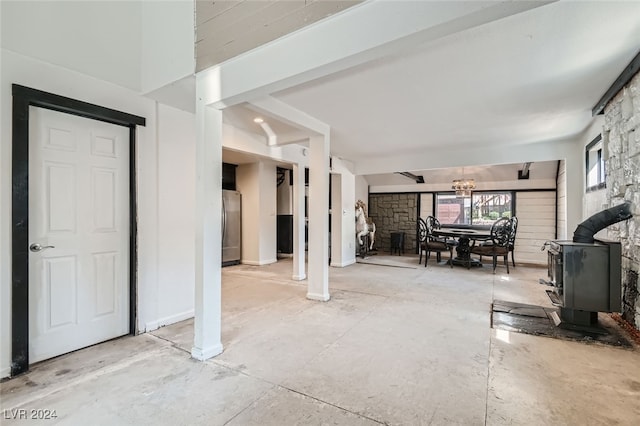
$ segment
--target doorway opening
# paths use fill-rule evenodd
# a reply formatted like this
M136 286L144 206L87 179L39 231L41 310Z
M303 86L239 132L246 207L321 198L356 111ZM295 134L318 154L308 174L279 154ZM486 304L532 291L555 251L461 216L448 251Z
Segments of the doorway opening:
M14 376L27 371L29 366L29 225L29 147L30 107L37 107L100 121L128 128L129 138L129 180L128 184L129 196L129 284L129 334L136 334L137 302L137 257L136 244L137 236L136 181L135 177L136 163L136 126L145 126L146 122L145 118L66 97L14 84L12 88L13 102L12 125L12 303L11 310L12 326L11 375Z

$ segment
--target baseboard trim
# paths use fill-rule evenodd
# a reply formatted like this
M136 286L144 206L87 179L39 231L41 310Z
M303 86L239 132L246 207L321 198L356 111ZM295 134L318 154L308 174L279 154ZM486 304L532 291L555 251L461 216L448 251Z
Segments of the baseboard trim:
M11 373L10 367L6 367L8 368L1 369L0 372L0 379L4 379L5 378L10 377L10 371Z
M269 264L276 263L278 259L270 259L268 260L255 261L251 260L241 260L241 263L244 264L252 266L261 266Z
M158 319L154 321L147 322L145 325L145 332L149 332L157 329L161 327L179 322L188 319L193 318L195 314L193 310L189 310L184 312L169 316Z
M200 361L204 361L222 353L223 351L223 346L221 343L214 345L204 349L193 347L191 351L191 354L193 358Z
M331 262L330 266L333 267L344 267L349 266L356 263L356 259L354 258L355 259L345 261L341 263Z

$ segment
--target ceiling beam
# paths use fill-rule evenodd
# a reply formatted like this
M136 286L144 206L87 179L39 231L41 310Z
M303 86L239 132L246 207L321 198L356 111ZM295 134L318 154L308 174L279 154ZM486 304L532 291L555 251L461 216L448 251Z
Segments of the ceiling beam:
M330 126L306 113L295 108L277 99L270 96L266 96L262 98L254 100L248 103L247 108L264 115L269 116L299 129L305 129L312 132L317 135L329 135L330 131Z
M620 92L640 70L640 51L638 53L609 88L593 108L592 111L592 116L595 116L599 114L604 113L604 109L609 102Z
M575 154L576 139L571 137L566 139L549 141L518 145L518 149L504 149L504 146L492 147L471 147L464 149L433 149L425 150L421 153L401 153L377 157L368 157L360 159L354 161L356 175L363 175L389 173L394 173L398 170L423 170L480 165L503 164L510 164L543 161L554 161L564 158L572 158Z
M423 176L419 176L409 172L396 172L394 173L399 174L413 180L418 184L425 183L424 178Z
M422 44L548 4L553 1L502 1L452 2L406 1L401 2L381 1L368 1L293 33L207 69L197 74L198 94L206 104L220 109L261 97L353 67L386 55L397 53L408 45Z
M520 180L529 179L529 170L532 163L530 162L525 162L522 169L518 171L518 179Z

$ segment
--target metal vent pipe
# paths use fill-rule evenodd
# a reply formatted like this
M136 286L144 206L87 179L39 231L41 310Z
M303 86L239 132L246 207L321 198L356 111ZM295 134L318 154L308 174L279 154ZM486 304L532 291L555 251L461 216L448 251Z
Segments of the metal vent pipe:
M573 242L580 243L594 243L594 234L607 227L618 222L629 219L633 216L631 212L631 201L625 201L624 203L602 211L593 215L586 220L579 224L574 232Z

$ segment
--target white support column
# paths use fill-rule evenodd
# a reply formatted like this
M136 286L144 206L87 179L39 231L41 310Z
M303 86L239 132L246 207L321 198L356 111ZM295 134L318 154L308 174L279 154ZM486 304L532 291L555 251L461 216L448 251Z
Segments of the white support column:
M261 160L258 165L259 197L259 235L260 255L259 259L260 265L270 264L277 262L277 222L276 218L277 198L276 164L267 160Z
M195 290L194 346L191 351L192 357L199 360L205 360L219 354L224 350L221 341L221 215L222 200L221 179L222 155L222 111L209 107L202 101L202 96L197 96L196 117L197 134L196 139L196 228L195 272L196 279ZM204 89L201 85L198 89Z
M331 192L332 196L331 257L331 267L345 267L355 263L355 213L354 209L355 199L355 176L351 173L343 168L337 168L338 160L334 159L333 167Z
M308 227L309 239L309 273L307 298L313 300L328 301L330 297L328 286L328 209L329 187L329 135L324 136L315 136L310 139L310 157L309 166L310 170L309 187L309 223Z
M293 164L293 176L294 180L293 185L293 271L292 280L303 280L306 278L305 263L306 252L305 251L305 166L301 164Z
M356 232L355 217L355 200L357 200L355 193L355 176L351 173L343 173L341 181L342 187L342 233L343 261L342 266L347 266L356 263L356 259L355 236Z
M237 189L242 195L242 263L252 265L265 265L277 262L277 252L276 241L277 237L276 206L276 164L265 159L254 163L240 165L237 169Z
M331 257L330 266L343 266L342 227L342 174L332 173L330 174L331 188L331 251L330 249Z

